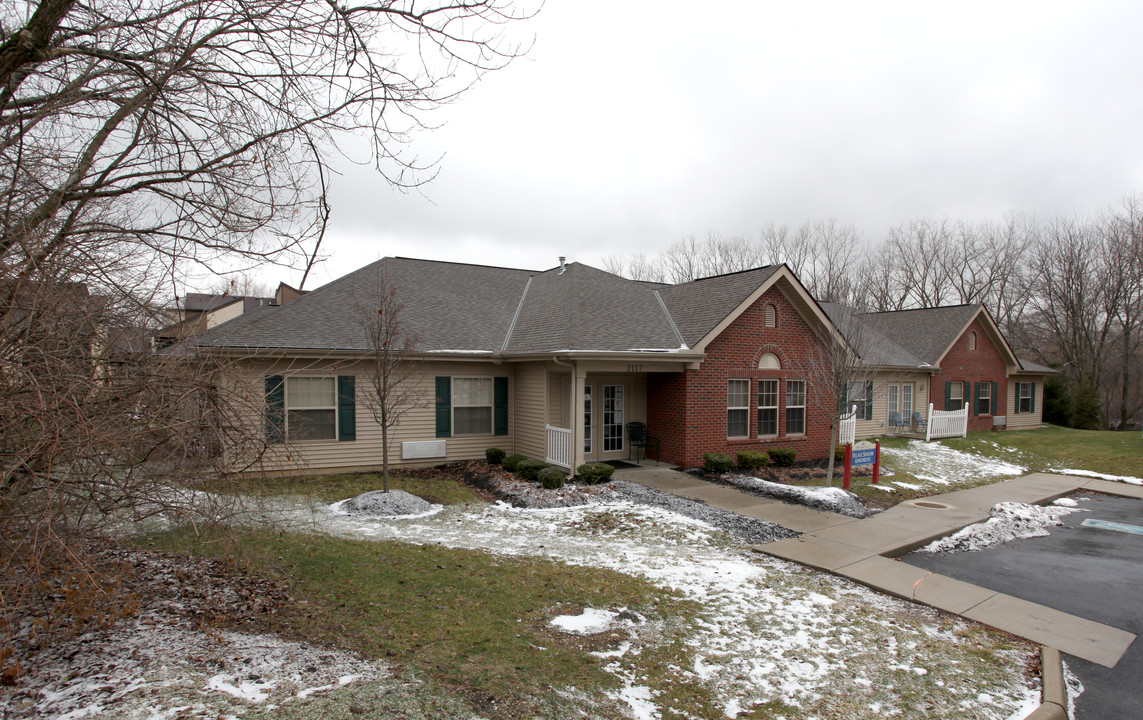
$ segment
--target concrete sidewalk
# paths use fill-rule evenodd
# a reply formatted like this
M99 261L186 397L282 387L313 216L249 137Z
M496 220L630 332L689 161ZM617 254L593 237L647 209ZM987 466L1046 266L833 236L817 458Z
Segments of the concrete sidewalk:
M753 547L756 551L838 574L877 590L951 612L1107 667L1114 667L1135 638L1132 633L934 573L892 559L971 524L988 520L990 508L1000 502L1043 504L1080 490L1143 499L1143 487L1094 479L1038 473L1007 481L906 502L863 520L761 497L707 481L654 462L639 467L617 469L616 477L681 496L702 501L719 508L776 523L804 534L798 537Z

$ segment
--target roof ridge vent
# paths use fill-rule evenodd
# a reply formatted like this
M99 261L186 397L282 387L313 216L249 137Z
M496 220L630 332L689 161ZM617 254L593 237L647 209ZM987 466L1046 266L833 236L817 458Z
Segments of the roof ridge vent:
M566 269L566 256L559 256L559 265L560 269L558 274L561 275L565 273Z

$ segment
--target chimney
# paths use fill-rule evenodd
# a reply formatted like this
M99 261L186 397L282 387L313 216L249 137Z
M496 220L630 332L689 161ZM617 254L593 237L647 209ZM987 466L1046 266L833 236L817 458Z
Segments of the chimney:
M566 256L559 256L559 261L560 269L559 274L563 274L566 270Z

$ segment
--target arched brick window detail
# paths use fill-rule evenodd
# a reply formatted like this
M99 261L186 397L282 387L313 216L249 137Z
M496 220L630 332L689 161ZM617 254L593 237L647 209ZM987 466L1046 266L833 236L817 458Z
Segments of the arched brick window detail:
M975 350L977 346L977 336L974 330L969 334L968 343L970 350Z
M758 360L758 368L764 370L781 370L781 362L777 355L770 353L766 353Z
M766 328L775 328L777 324L777 318L776 307L772 304L767 304L764 309L764 323Z

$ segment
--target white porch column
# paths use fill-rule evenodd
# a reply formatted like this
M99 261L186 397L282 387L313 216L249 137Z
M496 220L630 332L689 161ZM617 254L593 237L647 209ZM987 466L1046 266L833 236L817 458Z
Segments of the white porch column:
M572 453L572 473L578 467L585 462L584 443L584 415L585 409L584 396L586 381L586 371L581 370L578 362L573 360L573 369L571 386L572 398L570 405L572 409L572 416L570 425L571 431ZM598 410L593 407L593 414ZM597 401L593 397L593 403Z

